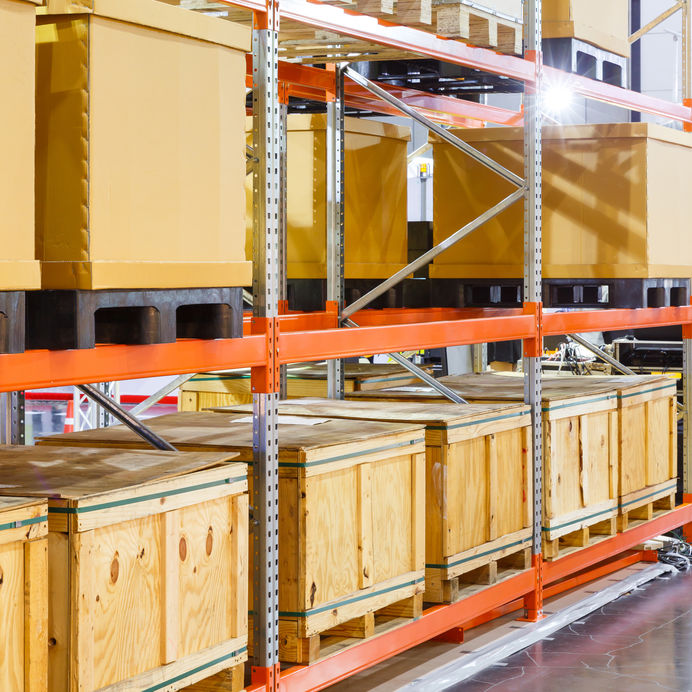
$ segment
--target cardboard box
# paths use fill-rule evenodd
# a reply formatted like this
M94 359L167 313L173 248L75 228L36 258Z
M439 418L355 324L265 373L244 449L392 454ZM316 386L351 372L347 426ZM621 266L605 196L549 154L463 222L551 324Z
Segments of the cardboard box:
M34 152L35 130L35 61L34 52L36 12L36 3L22 0L0 0L0 62L3 66L0 72L0 92L5 105L0 111L0 151L3 155L0 170L0 243L2 250L0 262L0 290L16 290L35 289L40 286L39 263L35 260L34 237Z
M543 130L543 276L549 278L683 278L692 276L692 238L685 230L692 215L692 197L687 193L685 178L679 174L692 163L692 135L657 125L635 123L576 126L548 126ZM435 245L513 192L516 188L450 145L439 142L434 144L434 241ZM438 256L430 268L431 278L521 278L523 274L523 205L520 201ZM519 128L493 128L454 131L464 140L518 174L523 175L523 130Z
M37 34L37 256L42 262L42 287L54 289L167 288L251 285L251 263L245 258L243 191L245 175L245 53L251 45L249 28L150 0L54 0L40 18Z
M346 279L386 279L407 264L407 144L410 138L409 129L366 119L345 118L344 199L345 233L344 262ZM313 279L326 278L327 199L326 188L327 173L326 162L326 115L288 115L287 198L287 277L294 279ZM246 179L246 254L252 257L252 175ZM251 144L251 119L247 125Z
M575 38L589 43L610 52L627 57L630 55L629 32L629 0L548 0L544 0L542 5L543 25L543 38Z

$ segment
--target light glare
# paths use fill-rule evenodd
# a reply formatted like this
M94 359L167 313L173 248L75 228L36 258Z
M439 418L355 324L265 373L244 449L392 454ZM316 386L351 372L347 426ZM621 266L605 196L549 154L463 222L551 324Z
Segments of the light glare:
M571 105L573 98L573 94L571 90L564 86L558 85L554 85L547 89L543 95L543 109L548 113L555 115L566 111Z

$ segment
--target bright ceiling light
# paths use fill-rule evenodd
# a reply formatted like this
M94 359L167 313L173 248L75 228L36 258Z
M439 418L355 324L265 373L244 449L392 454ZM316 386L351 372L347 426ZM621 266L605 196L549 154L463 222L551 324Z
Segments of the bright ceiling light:
M543 105L543 109L547 114L556 115L565 112L571 106L573 99L573 92L567 87L560 85L554 85L546 89L542 96Z

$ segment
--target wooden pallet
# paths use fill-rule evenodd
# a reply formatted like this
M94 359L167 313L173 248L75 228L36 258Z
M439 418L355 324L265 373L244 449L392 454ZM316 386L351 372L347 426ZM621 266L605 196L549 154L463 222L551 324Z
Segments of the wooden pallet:
M426 588L425 599L437 603L452 603L514 576L531 567L532 554L531 547L521 547L520 549L506 554L499 558L490 560L482 566L474 568L450 579L436 579L426 574Z
M402 25L413 27L476 45L512 54L522 54L522 34L521 7L517 0L486 0L469 4L467 0L358 0L352 1L326 0L325 4L330 4L346 9L354 10L371 17ZM410 57L410 53L329 32L313 29L301 23L282 20L279 38L279 58L313 64L347 59L351 62L363 60L389 60ZM211 12L215 15L242 24L251 25L251 13L210 0L160 0L167 3L202 12Z
M543 558L550 561L557 559L603 540L617 533L617 516L613 516L590 525L584 525L572 531L563 534L556 538L543 537Z
M311 664L326 656L334 653L362 640L371 638L394 625L399 625L421 616L423 608L423 594L419 593L412 596L393 603L388 606L345 622L335 627L309 637L297 637L298 623L285 620L279 621L279 660L296 663Z
M668 512L675 508L675 496L677 481L673 485L669 482L657 486L657 490L646 489L647 493L639 492L640 498L630 497L629 500L623 498L618 517L618 530L622 532L651 520Z
M239 692L244 689L245 664L241 663L237 665L198 682L188 687L184 688L187 692Z

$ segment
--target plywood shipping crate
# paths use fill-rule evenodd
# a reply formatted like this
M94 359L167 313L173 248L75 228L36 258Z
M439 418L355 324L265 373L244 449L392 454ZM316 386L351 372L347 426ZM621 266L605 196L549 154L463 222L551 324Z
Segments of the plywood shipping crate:
M545 0L542 4L543 28L543 38L574 38L584 41L604 50L627 57L630 55L629 33L629 0L608 0L604 3L600 0Z
M345 117L344 152L344 275L346 279L386 279L407 264L407 148L410 137L410 129L371 120ZM326 279L327 210L326 115L291 114L287 121L287 277L293 279ZM252 175L246 179L246 254L252 258Z
M0 447L0 471L13 485L0 487L0 496L13 492L48 500L49 685L50 692L90 692L94 690L175 690L229 667L241 665L247 657L247 623L248 505L246 464L228 462L235 454L181 454L164 452L46 447Z
M0 689L15 692L43 692L47 690L48 674L48 508L45 500L34 497L0 497Z
M298 399L280 404L279 414L382 422L422 424L426 426L426 583L425 600L432 602L451 602L485 584L491 584L530 565L533 517L532 512L532 477L529 457L530 423L529 408L521 404L448 406L444 403L418 404L414 402L392 403L314 399ZM226 409L251 413L251 407L244 406Z
M250 48L250 29L152 0L50 0L37 32L36 236L44 289L95 289L242 286L251 284L251 264L245 256L243 189L245 176L245 54Z
M320 656L320 634L365 636L373 631L374 613L411 616L420 614L424 587L425 467L424 429L419 425L305 418L279 424L279 559L280 659L307 664ZM180 450L239 452L239 460L252 462L252 418L246 414L232 414L186 412L149 419L146 424ZM44 438L41 443L95 446L141 447L146 443L122 425Z
M543 480L543 555L550 560L575 548L587 545L603 536L615 534L618 509L618 430L617 389L611 384L602 382L587 389L584 383L549 385L546 378L543 388L543 441L544 457ZM523 377L486 373L479 375L466 375L439 378L443 382L471 403L493 403L524 402ZM372 393L384 400L449 401L429 390L414 388ZM359 399L369 397L369 392L351 394ZM573 378L585 381L590 378Z
M0 72L0 91L5 106L0 109L0 149L3 161L0 172L0 243L3 252L0 261L0 290L24 290L40 288L39 264L35 258L34 205L35 84L35 52L36 6L41 1L17 0L0 0L0 62L3 66Z
M209 408L251 403L252 397L249 368L235 371L198 374L180 387L179 408L182 411L199 411ZM420 381L408 371L395 364L369 364L348 363L344 365L344 392L380 389L387 387L411 384ZM323 364L289 366L287 373L287 398L310 396L327 397L327 366ZM432 372L431 368L423 367L425 371Z
M692 135L661 126L642 123L575 126L548 126L543 129L543 275L547 278L682 278L692 275L692 239L681 231L692 214L692 201L678 172L692 163ZM434 239L435 245L517 189L446 143L434 143ZM437 279L520 278L523 274L523 206L517 203L444 252L431 265L430 276ZM492 128L476 130L457 130L454 134L515 172L523 176L523 130L519 128Z

